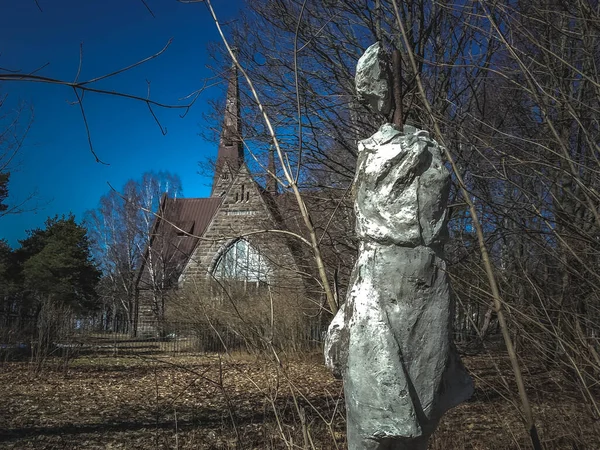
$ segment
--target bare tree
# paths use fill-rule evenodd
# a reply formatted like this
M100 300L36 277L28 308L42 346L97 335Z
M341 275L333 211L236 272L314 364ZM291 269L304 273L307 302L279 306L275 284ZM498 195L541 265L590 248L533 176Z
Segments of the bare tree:
M20 104L16 109L10 111L6 105L7 93L3 96L0 96L0 206L0 218L5 215L10 214L17 214L27 209L35 209L37 205L32 202L35 196L35 192L30 192L23 198L17 198L16 202L6 202L9 195L9 186L11 171L15 170L19 165L19 155L26 137L33 121L33 110L24 103Z
M367 45L378 39L391 51L398 51L403 122L433 130L444 145L454 173L453 210L451 226L452 274L460 304L461 329L480 342L500 323L508 347L534 355L552 366L562 362L569 379L576 379L585 400L595 414L599 413L593 393L600 362L598 355L598 226L600 222L598 183L598 50L599 10L593 2L552 0L542 2L428 1L319 2L266 0L251 3L252 14L229 30L244 46L238 49L238 60L252 80L253 91L246 101L247 116L259 118L266 113L273 128L259 124L246 135L250 148L276 134L288 165L300 189L326 186L345 190L353 179L356 140L370 135L376 125L391 118L369 118L355 100L352 81L354 63ZM534 445L539 445L516 354L512 351L512 361Z
M159 205L162 194L181 195L181 183L178 176L162 173L145 173L139 181L129 180L120 192L113 190L101 198L98 208L87 213L86 221L94 243L94 254L102 269L101 293L104 300L107 325L111 327L118 322L123 314L129 330L134 332L138 311L137 294L136 290L140 267L145 264L150 276L150 286L146 286L156 297L156 304L163 304L159 297L166 289L164 277L165 271L160 265L165 262L154 260L155 254L147 252L152 236L152 228L155 218L155 214L159 213Z

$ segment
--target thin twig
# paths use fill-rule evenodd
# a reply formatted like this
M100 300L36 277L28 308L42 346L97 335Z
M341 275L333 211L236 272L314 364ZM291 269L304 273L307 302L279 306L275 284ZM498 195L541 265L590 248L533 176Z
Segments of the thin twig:
M150 103L146 102L148 108L151 114L159 128L163 136L167 134L167 129L162 127L162 126L158 118L154 112ZM151 82L148 80L146 80L147 84L147 98L149 101L150 95L150 86Z
M302 119L299 88L298 71L298 41L299 31L307 0L304 0L298 18L294 38L294 76L295 80L296 102L298 126L298 158L296 172L294 179L295 183L298 183L301 168L303 148L303 136Z
M76 88L72 88L78 100L78 104L80 108L86 131L89 147L92 154L96 160L96 162L100 163L104 165L110 165L110 164L103 162L98 156L94 150L90 131L87 119L83 105L82 97L80 97L79 93Z
M140 0L146 8L150 14L151 14L153 18L156 18L155 14L153 12L150 8L146 1L144 0Z
M269 116L263 105L251 79L246 71L242 66L224 34L210 0L204 0L205 3L212 17L221 38L232 60L242 74L246 81L259 109L275 148L282 167L283 174L289 185L293 193L300 210L304 223L310 237L310 245L327 301L333 314L338 310L328 279L311 216L297 184L290 170L286 165L286 154L283 152Z
M52 84L67 86L78 90L114 96L150 103L151 105L167 109L190 109L191 104L181 105L172 105L159 102L135 95L120 92L94 88L86 85L90 82L75 83L53 78L36 75L19 73L5 73L0 75L0 81L33 82Z
M81 85L91 84L104 79L115 76L119 74L132 69L156 58L163 54L171 44L173 39L171 37L164 47L159 51L148 57L143 59L123 68L117 70L113 72L103 75L81 83Z
M417 85L424 105L431 119L438 139L451 166L465 201L469 206L472 224L476 232L480 253L492 294L498 320L516 381L520 397L532 443L536 449L541 449L531 406L527 395L521 370L502 308L503 303L488 252L478 212L468 192L466 185L456 164L453 157L444 142L443 135L428 99L420 76L414 53L398 8L397 0L392 0L397 24L401 32L402 39L412 67Z
M78 68L75 79L74 78L74 83L76 83L78 82L81 71L82 66L83 54L83 42L80 43L79 61Z

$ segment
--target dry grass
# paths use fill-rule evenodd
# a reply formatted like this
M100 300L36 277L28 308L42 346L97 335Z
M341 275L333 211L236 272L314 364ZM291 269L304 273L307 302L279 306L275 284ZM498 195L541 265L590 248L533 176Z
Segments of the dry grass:
M217 355L197 357L123 358L80 358L75 360L66 374L59 370L49 369L35 377L26 363L8 362L0 367L0 448L25 449L114 449L213 449L240 448L286 448L286 444L295 448L303 448L306 439L312 440L315 449L345 448L341 383L333 379L323 366L319 355L311 354L285 362L280 366L264 357L237 355L231 359L220 359ZM431 444L432 449L516 449L529 447L510 393L512 386L504 387L493 362L507 375L507 363L503 355L495 355L494 360L483 356L466 358L466 364L476 380L477 390L473 400L455 409L445 417ZM578 400L579 394L562 383L557 373L547 372L525 360L526 374L542 438L547 449L600 449L600 426ZM304 428L298 411L305 411Z

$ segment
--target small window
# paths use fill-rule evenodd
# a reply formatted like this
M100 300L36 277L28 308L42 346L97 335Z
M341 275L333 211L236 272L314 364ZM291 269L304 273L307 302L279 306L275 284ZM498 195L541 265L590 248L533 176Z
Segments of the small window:
M229 178L229 173L226 171L222 171L220 175L221 180L227 181Z
M236 193L235 200L236 203L239 201L238 196L240 194Z
M246 202L250 201L249 200L249 192L246 192Z

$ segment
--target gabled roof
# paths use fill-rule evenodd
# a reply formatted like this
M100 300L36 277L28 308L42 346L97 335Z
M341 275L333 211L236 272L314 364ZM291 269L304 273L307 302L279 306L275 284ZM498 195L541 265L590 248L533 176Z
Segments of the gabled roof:
M208 198L190 198L166 199L164 211L163 226L171 228L180 239L178 247L181 252L189 257L194 249L199 237L203 235L206 229L221 203L223 198L217 197L210 197ZM173 227L174 224L177 228Z
M147 264L151 259L162 266L159 271L163 277L168 279L172 282L177 279L183 268L191 256L199 240L204 233L222 202L221 198L217 197L203 198L171 198L163 197L156 220L151 233L150 244L146 250L143 262L140 268L138 286L142 288L151 286ZM168 267L168 273L163 272Z

